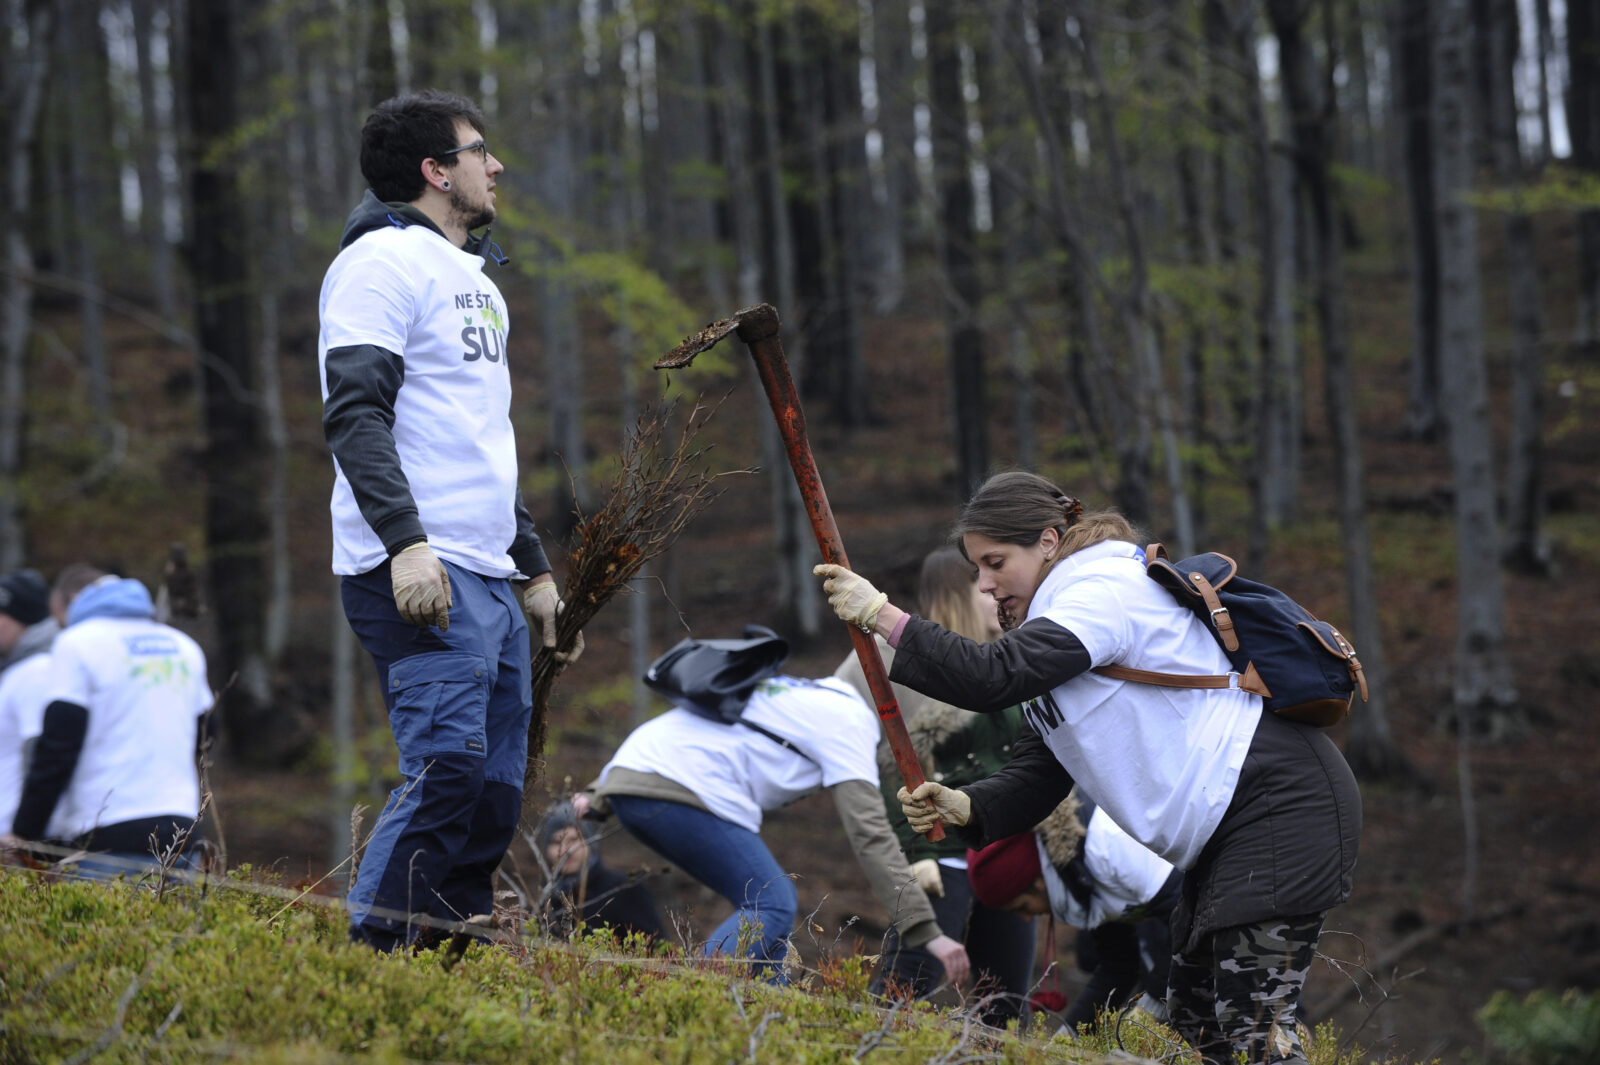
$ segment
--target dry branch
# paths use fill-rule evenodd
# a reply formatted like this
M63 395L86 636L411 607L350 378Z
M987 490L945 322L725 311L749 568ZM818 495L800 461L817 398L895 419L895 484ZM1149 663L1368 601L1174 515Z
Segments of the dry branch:
M558 619L556 649L570 651L579 633L613 597L630 590L629 582L646 563L661 555L721 491L716 482L732 473L750 473L750 468L710 474L703 463L707 449L696 444L697 435L721 403L710 405L696 400L673 444L664 446L677 404L667 403L647 408L638 418L605 502L593 515L581 515L573 539L563 594L564 608ZM524 790L525 797L536 796L543 773L549 698L563 665L549 650L540 648L532 663L532 716Z

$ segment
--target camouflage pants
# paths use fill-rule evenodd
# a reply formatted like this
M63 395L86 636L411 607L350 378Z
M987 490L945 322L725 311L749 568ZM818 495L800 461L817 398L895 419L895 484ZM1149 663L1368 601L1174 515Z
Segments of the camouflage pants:
M1168 1005L1173 1025L1209 1064L1230 1065L1241 1055L1248 1062L1307 1062L1295 1029L1299 999L1315 950L1325 914L1315 913L1220 929L1203 938L1199 950L1174 956L1169 978Z

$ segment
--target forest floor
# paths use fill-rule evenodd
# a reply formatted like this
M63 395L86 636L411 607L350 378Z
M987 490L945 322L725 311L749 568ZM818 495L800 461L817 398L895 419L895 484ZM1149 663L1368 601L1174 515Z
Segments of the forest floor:
M1455 636L1455 574L1448 458L1442 446L1405 440L1398 430L1407 370L1393 337L1406 333L1404 311L1381 294L1397 280L1377 271L1352 279L1352 299L1390 308L1353 320L1389 715L1396 742L1417 773L1407 784L1363 784L1365 827L1354 898L1331 914L1306 1003L1378 1057L1461 1062L1483 1041L1472 1015L1497 991L1600 986L1600 771L1600 641L1600 467L1594 360L1551 360L1547 483L1555 570L1550 578L1505 575L1508 653L1528 723L1521 736L1464 750L1447 724ZM868 327L875 426L844 433L810 410L812 441L852 562L900 601L909 601L919 558L942 540L957 503L937 312L925 311ZM656 650L683 634L725 635L749 621L777 623L766 475L731 477L723 496L689 529L647 589ZM225 746L212 778L230 860L275 870L291 882L320 879L349 833L347 809L333 810L326 743L291 771L248 770ZM326 568L328 466L317 426L314 359L285 368L295 443L290 519L298 591L283 708L327 727L329 633L338 617ZM884 925L826 796L818 795L769 816L764 834L781 863L799 874L802 909L817 908L800 945L809 956L845 945L873 954ZM585 657L559 682L552 705L546 786L553 795L591 778L629 729L630 661L625 603L617 602L590 626ZM1309 373L1303 517L1273 541L1267 577L1349 632L1326 430ZM48 569L73 559L42 556L115 541L126 557L159 559L173 523L150 519L130 538L126 517L74 509L64 501L37 564ZM1034 388L1042 463L1087 500L1104 500L1110 487L1065 447L1066 386L1042 375ZM604 845L611 865L652 868L651 885L664 906L704 933L726 912L719 900L620 834ZM757 464L757 426L770 414L749 376L742 373L705 434L717 469ZM363 774L357 793L374 817L393 768L392 745L362 656ZM1244 558L1243 501L1232 487L1207 503L1212 528L1203 545ZM815 642L795 648L791 673L829 673L850 649L844 629L829 623ZM158 412L183 392L176 370L125 385ZM190 452L175 445L158 461L161 481L175 493L194 491ZM590 447L600 454L614 449L616 397L595 395ZM1071 931L1062 929L1039 957L1061 959L1068 987L1083 977L1072 969ZM506 869L538 886L526 842L517 842ZM162 506L197 528L198 500L181 494ZM518 393L537 411L538 381L523 370ZM519 430L527 440L543 423L519 407ZM303 321L285 345L315 348ZM1001 428L993 453L1011 454L1015 441ZM1560 385L1568 370L1578 385L1570 396Z

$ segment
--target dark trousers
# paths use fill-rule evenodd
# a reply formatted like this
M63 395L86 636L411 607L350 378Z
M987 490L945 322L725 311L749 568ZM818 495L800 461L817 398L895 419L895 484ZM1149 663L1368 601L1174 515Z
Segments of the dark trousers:
M999 1027L1020 1014L1030 989L1034 960L1036 936L1032 920L1010 912L982 906L974 897L966 870L939 865L945 896L928 898L943 933L962 942L969 954L983 1021ZM883 965L870 988L876 995L906 989L919 999L929 996L944 979L943 967L933 955L923 949L904 946L896 929L890 928L885 944Z
M388 563L340 583L343 606L353 630L374 661L399 754L402 783L392 791L368 839L348 900L352 937L386 951L416 939L425 927L414 915L450 922L493 911L492 877L512 839L519 818L531 711L531 677L528 629L516 592L507 579L486 578L446 562L453 600L448 631L415 627L400 618L394 604Z

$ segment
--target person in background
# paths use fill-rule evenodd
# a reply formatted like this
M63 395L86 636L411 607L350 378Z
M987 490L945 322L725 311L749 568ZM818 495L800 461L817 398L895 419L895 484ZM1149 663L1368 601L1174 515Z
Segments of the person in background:
M42 729L52 659L48 648L24 659L0 676L0 836L13 841L10 830L21 794L29 758ZM68 608L82 588L105 575L99 568L80 563L62 568L49 592L49 611L57 632L65 622ZM59 804L45 832L45 840L63 840L67 834L63 826L72 817L65 804Z
M340 250L324 277L319 304L324 433L336 465L332 497L333 557L346 617L375 665L404 775L378 818L348 898L352 938L384 951L438 934L443 922L489 922L494 873L514 836L520 812L532 699L528 616L537 624L545 651L555 652L559 597L547 558L521 495L512 422L507 310L499 289L486 273L485 255L503 261L488 238L471 232L496 220L496 183L505 168L486 146L483 115L461 96L430 90L385 100L369 115L361 132L360 167L370 187L347 221ZM582 652L581 635L556 657L571 662Z
M551 930L559 934L610 926L621 936L635 933L659 939L664 936L664 928L656 900L640 878L630 876L605 864L600 853L597 823L580 818L571 799L554 803L541 821L536 834L536 845L548 865L550 881L546 894L546 914Z
M1142 991L1147 1010L1163 1021L1171 954L1170 919L1181 893L1182 873L1124 833L1104 811L1085 799L1077 789L1031 832L1016 834L969 853L969 873L974 894L987 905L1024 914L1049 915L1077 929L1092 941L1089 953L1094 960L1088 985L1064 1008L1063 1030L1075 1033L1082 1026L1095 1024L1100 1013L1118 1008Z
M51 615L49 607L49 587L39 573L30 569L21 569L0 577L0 674L33 655L49 649L59 629L59 624Z
M704 948L706 956L750 957L767 978L782 982L798 905L796 886L759 836L764 815L824 787L830 791L851 847L878 900L906 943L926 949L941 962L951 985L963 984L970 972L965 948L941 931L928 900L907 867L885 815L874 754L879 730L876 714L843 682L833 678L809 680L780 673L789 645L769 630L749 625L742 639L684 640L650 664L644 682L673 700L675 707L635 728L578 803L579 813L614 814L634 837L728 900L734 911L713 931Z
M1019 471L991 476L968 501L955 528L956 541L979 568L979 588L996 599L1006 634L994 643L976 643L899 609L865 579L838 565L816 566L836 615L897 647L891 679L937 698L986 713L1023 701L1030 728L1000 773L957 789L930 780L899 795L905 814L918 832L943 822L977 847L1030 828L1058 805L1077 781L1130 836L1185 872L1182 900L1175 912L1168 1003L1172 1024L1208 1063L1307 1061L1295 1027L1300 999L1325 916L1351 894L1361 823L1360 795L1350 768L1325 732L1266 711L1261 696L1240 688L1180 689L1103 676L1094 668L1110 665L1174 674L1225 675L1233 669L1208 627L1147 574L1138 532L1114 510L1091 513L1045 478Z
M192 868L197 842L194 830L201 811L198 761L203 745L205 717L213 705L203 653L190 637L153 620L154 605L148 590L138 580L105 574L81 589L67 609L66 624L52 647L41 730L31 755L10 831L25 842L43 840L54 823L76 848L95 853L75 866L82 875L99 877L162 866Z
M984 1021L1000 1028L1020 1013L1032 979L1036 937L1031 917L988 905L975 897L967 877L967 846L953 835L934 843L910 829L895 797L901 779L886 739L878 744L877 759L885 808L912 871L928 896L941 930L967 947ZM953 788L993 774L1010 758L1012 749L1024 728L1020 705L992 714L976 714L895 684L894 692L908 733L926 778ZM1001 634L994 599L977 591L976 568L951 545L931 551L922 561L917 594L925 617L974 641L991 641ZM875 993L905 989L920 998L929 995L943 979L943 966L925 950L906 946L893 930L884 950L885 961L871 988ZM871 705L873 698L857 656L853 652L834 671ZM879 637L878 644L886 666L893 663L894 650Z

